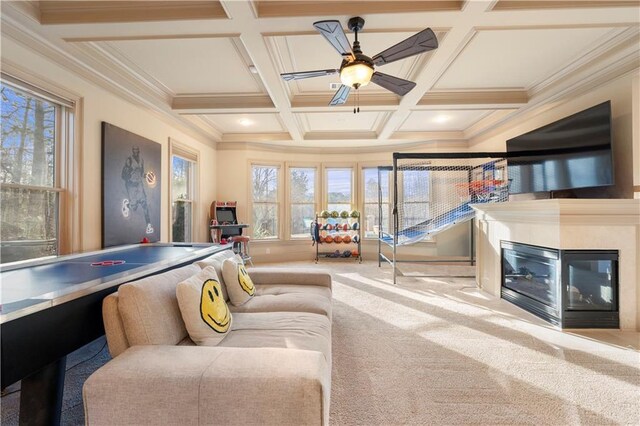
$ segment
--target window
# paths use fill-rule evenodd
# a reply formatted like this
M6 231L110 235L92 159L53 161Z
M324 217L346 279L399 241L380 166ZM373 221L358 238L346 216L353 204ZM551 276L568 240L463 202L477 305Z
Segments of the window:
M362 217L363 234L365 238L378 238L379 218L379 214L378 171L377 167L363 168L364 202L364 209ZM390 203L389 188L390 170L380 170L380 178L382 197L382 214L383 224L382 231L389 232Z
M399 207L404 210L402 216L403 222L399 228L404 229L419 224L430 219L430 175L427 169L415 170L406 170L401 172L403 194L401 199L405 201Z
M31 86L27 89L3 81L0 85L2 97L1 112L2 116L0 150L0 174L1 258L3 263L60 254L60 223L66 219L61 200L63 193L60 165L64 157L73 126L72 104L59 103L35 92Z
M196 189L198 155L180 146L173 141L170 141L171 151L171 198L172 202L171 209L171 240L175 242L192 242L194 239L195 229L194 211L195 213L195 200L197 196L197 187Z
M289 192L290 214L290 234L291 238L299 238L308 237L310 230L310 226L315 218L316 204L316 168L312 167L293 167L289 169Z
M329 168L325 169L326 183L326 199L327 209L330 211L336 211L351 210L353 202L352 168Z
M277 166L263 165L252 165L251 170L252 206L253 215L252 220L253 237L256 239L277 239L279 236L279 176L280 168Z

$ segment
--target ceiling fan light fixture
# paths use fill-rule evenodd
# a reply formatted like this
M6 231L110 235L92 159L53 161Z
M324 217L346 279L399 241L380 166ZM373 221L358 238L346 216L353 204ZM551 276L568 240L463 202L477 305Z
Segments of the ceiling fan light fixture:
M370 81L374 71L373 67L364 62L354 62L343 67L340 72L340 78L343 85L357 89L360 87L366 86Z

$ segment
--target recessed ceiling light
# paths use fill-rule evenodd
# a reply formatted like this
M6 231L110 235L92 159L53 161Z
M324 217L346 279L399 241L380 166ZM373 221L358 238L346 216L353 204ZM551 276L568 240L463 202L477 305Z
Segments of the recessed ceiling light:
M250 126L255 123L251 120L247 118L243 118L239 120L239 124L246 127L246 126Z
M451 118L450 116L442 114L439 114L433 118L433 122L438 123L444 123L450 120Z
M258 72L257 68L253 65L249 65L249 67L248 67L250 72L254 74L258 74Z

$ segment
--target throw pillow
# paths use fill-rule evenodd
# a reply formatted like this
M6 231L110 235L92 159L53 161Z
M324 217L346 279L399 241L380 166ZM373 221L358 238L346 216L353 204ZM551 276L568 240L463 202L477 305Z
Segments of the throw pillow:
M194 263L203 269L208 266L212 266L214 267L219 278L219 282L220 282L225 301L229 300L223 275L222 270L222 265L223 261L229 258L232 258L236 256L232 250L224 250L224 251L216 253L213 255L200 261Z
M190 338L198 345L209 346L215 346L222 341L231 328L232 316L223 296L220 283L214 267L210 266L205 268L197 274L178 284L176 294L180 311Z
M253 283L247 272L241 259L236 257L224 260L222 269L231 303L237 306L244 304L255 294L255 288Z

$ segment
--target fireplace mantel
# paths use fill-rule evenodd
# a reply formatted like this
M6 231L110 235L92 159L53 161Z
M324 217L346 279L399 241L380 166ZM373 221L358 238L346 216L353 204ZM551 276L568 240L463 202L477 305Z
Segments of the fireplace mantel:
M508 241L558 249L575 249L618 250L620 255L619 268L620 328L630 330L640 330L640 200L626 199L552 199L473 205L476 212L477 244L476 248L477 268L477 283L484 290L500 298L501 282L500 249L500 241Z

